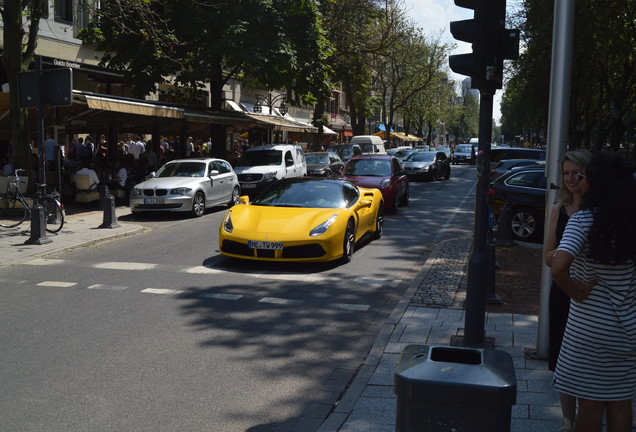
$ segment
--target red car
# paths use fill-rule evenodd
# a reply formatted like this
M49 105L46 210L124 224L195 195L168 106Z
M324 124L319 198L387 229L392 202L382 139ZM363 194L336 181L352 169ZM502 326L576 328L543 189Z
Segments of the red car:
M409 184L408 179L402 167L397 158L389 155L361 155L350 159L344 169L341 178L349 181L358 186L366 188L376 188L380 190L384 199L387 211L397 211L398 207L408 205L409 199Z

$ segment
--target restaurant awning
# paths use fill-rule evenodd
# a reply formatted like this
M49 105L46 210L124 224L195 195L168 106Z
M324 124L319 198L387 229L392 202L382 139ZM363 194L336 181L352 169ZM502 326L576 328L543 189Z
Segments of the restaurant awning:
M392 138L396 138L405 141L423 141L423 139L419 137L412 135L407 135L402 132L390 132L390 137ZM385 137L386 132L380 131L382 132L377 132L372 135L374 135L379 136L383 138Z
M317 128L311 125L300 123L292 119L288 119L284 117L280 116L262 114L246 113L245 115L254 120L260 127L267 127L283 131L298 132L309 132L313 133L317 132Z
M103 96L84 95L89 108L94 109L140 115L149 116L175 118L183 118L184 114L184 109L158 104L127 99L107 97Z

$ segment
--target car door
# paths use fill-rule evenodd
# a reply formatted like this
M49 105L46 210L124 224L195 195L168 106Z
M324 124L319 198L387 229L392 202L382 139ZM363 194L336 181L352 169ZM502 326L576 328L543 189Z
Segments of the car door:
M210 182L213 186L213 200L215 204L223 204L229 201L232 191L234 185L233 180L234 176L230 167L224 161L216 160L209 163L210 169L209 173L211 174Z

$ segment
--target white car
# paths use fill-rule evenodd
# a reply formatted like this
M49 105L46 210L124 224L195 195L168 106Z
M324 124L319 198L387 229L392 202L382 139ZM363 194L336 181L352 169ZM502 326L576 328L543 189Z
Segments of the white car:
M231 206L237 204L240 193L240 187L237 176L229 163L223 159L205 158L173 160L163 166L149 179L134 186L130 195L130 206L132 214L138 214L142 212L155 211L190 212L196 217L203 216L207 208L223 205Z

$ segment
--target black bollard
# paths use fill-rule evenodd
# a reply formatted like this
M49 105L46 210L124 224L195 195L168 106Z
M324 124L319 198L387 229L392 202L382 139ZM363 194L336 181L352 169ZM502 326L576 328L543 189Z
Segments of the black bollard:
M100 205L103 211L103 223L97 228L116 228L121 226L116 222L115 200L114 196L109 192L108 186L104 185L100 185Z
M509 247L517 244L512 240L510 227L511 221L511 212L512 210L509 206L507 202L505 202L504 206L501 210L501 213L497 222L496 239L496 245L498 246Z
M46 222L44 209L40 203L40 199L43 195L43 188L45 191L45 185L39 184L35 187L37 187L36 197L32 207L31 208L31 225L30 230L31 234L29 239L23 244L33 244L40 245L49 243L53 241L46 236Z

